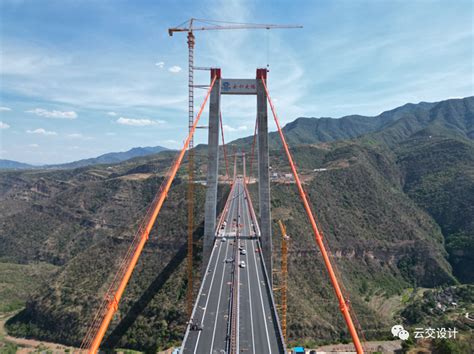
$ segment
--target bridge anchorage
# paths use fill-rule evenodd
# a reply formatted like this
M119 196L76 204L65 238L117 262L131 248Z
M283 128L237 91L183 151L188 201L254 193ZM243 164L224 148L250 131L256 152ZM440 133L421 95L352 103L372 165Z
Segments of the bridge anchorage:
M169 170L130 246L96 316L90 325L81 347L91 353L97 352L144 246L192 139L205 106L209 99L207 191L206 192L202 282L189 320L180 352L184 354L191 353L286 353L286 346L272 292L272 248L268 136L268 102L274 119L316 242L320 250L341 311L358 354L364 352L353 322L350 306L343 294L314 216L283 133L267 87L267 69L257 69L255 79L222 79L220 69L210 69L211 82L203 103L190 128L189 134L182 148ZM256 95L257 101L256 139L257 150L259 215L255 213L247 184L249 180L246 175L244 154L242 174L238 174L234 162L234 176L229 194L223 210L217 219L217 201L219 146L219 134L221 122L221 95Z

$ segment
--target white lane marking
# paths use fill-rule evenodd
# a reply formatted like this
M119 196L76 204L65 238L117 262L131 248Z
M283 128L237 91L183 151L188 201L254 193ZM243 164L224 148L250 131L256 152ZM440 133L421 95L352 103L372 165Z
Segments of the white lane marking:
M227 263L224 263L224 269L222 274L220 290L219 295L216 312L215 316L213 333L211 342L210 351L212 353L214 345L216 328L217 326L217 319L219 312L220 303L222 294L224 277L225 273L225 268ZM228 256L228 246L230 242L227 242L226 249L226 260Z
M264 321L266 334L267 338L268 349L269 349L268 353L271 353L271 347L270 343L268 330L266 317L265 316L265 308L263 302L263 298L260 283L260 279L256 260L254 244L253 240L251 240L252 248L253 252L252 253L253 255L256 272L258 283L257 281L257 286L259 290L261 306L262 306L262 313Z
M252 348L252 352L255 354L255 348L254 333L254 329L252 310L251 306L252 302L252 300L250 288L250 281L249 266L247 266L247 283L249 298L249 307L251 323L251 328ZM245 243L246 247L245 248L247 251L248 247L248 240L246 240ZM248 208L247 210L247 220L248 218Z
M222 247L222 243L219 243L219 249L217 257L214 268L213 274L211 279L211 283L209 289L209 295L212 291L212 287L217 267L217 266L220 262L219 263L219 258ZM204 311L201 322L201 325L203 325L206 313L208 307L208 303L211 296L207 296L206 303L204 309ZM196 354L200 338L202 331L199 331L195 346L194 353L195 354ZM233 211L233 202L232 205L229 207L230 211ZM226 243L226 257L224 258L227 258L227 249L228 243ZM228 227L229 223L227 220L227 224L226 228ZM232 216L232 212L228 214Z
M236 322L236 352L239 353L240 351L240 293L240 267L239 263L233 265L237 272L236 277L237 275L237 296L235 300L237 302L236 309L237 307ZM239 221L238 222L236 235L240 235L241 231L239 223L241 218L240 216L242 212L241 203L242 205L242 198L241 194L239 198L238 211L238 217ZM235 248L236 254L237 262L240 262L240 250ZM236 238L236 243L233 247L240 247L240 238Z
M206 315L207 307L209 300L209 296L208 296L205 303L203 315L202 314L201 326L203 325L205 316ZM194 353L196 354L200 338L202 331L199 331L197 339L195 345ZM215 262L215 269L217 266L220 254L222 248L222 244L219 245L219 250L217 256L217 258ZM211 283L209 288L209 292L211 292L214 279L215 275L215 270L214 268L213 274L211 278Z
M222 273L221 282L218 300L215 316L214 321L214 325L212 338L210 347L210 351L212 354L215 337L215 334L217 326L219 312L220 302L222 294L223 286L223 282L225 274L225 269L226 263L224 263L224 269ZM228 256L228 247L229 243L227 243L226 246L226 259Z

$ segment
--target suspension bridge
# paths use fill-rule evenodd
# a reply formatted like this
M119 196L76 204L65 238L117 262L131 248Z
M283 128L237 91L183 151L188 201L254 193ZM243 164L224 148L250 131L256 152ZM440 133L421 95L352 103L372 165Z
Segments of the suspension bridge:
M286 353L285 340L273 297L272 278L273 271L268 138L268 104L271 111L309 223L313 232L315 242L321 252L338 304L357 353L364 353L353 319L354 315L347 297L343 292L308 198L305 192L283 132L267 86L267 69L257 69L255 79L228 79L222 78L220 69L214 67L210 72L210 82L205 98L190 128L187 138L168 171L132 241L109 288L86 333L80 349L93 353L98 351L139 258L183 160L207 103L209 103L208 145L203 254L203 270L201 286L191 312L180 353ZM255 212L247 186L249 180L245 170L245 155L241 173L237 173L236 161L230 191L223 211L217 213L217 196L219 161L219 134L222 122L221 109L221 96L228 95L255 95L257 99L257 115L250 167L255 157L258 173L258 216Z

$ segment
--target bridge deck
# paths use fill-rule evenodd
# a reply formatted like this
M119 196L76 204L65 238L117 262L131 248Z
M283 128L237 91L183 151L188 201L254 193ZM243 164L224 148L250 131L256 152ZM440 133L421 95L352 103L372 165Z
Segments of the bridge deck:
M237 178L229 197L228 209L224 211L224 219L223 228L218 232L207 269L194 307L192 322L198 326L189 325L183 342L182 353L228 353L232 336L231 323L237 323L238 330L235 338L238 351L249 353L284 353L284 347L269 284L260 250L260 243L255 231L256 221L252 219L248 204L250 200L246 194L242 179ZM232 298L233 283L237 285L238 305L233 307ZM231 321L233 314L232 308L238 308L235 320ZM238 267L241 261L245 261L245 267Z

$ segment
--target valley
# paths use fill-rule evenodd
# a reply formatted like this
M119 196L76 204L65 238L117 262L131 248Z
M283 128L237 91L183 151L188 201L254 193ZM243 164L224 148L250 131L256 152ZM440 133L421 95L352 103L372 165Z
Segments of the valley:
M429 104L407 105L374 117L351 116L339 119L300 118L283 128L324 234L324 238L366 339L370 341L392 339L390 328L399 322L414 328L420 325L457 326L464 333L472 332L472 323L462 320L463 312L472 312L474 229L474 97ZM22 310L5 323L10 335L77 347L118 265L119 255L123 253L174 156L173 151L166 151L113 164L102 164L71 169L0 171L0 309L5 313ZM187 160L179 173L119 307L119 311L106 335L105 348L122 347L144 351L158 351L180 344L185 331L186 171ZM311 347L347 342L349 337L336 302L292 179L271 182L274 267L278 271L281 261L281 238L277 223L281 218L291 238L289 247L288 324L289 346L301 344ZM199 286L203 227L205 186L196 183L195 220L195 294ZM290 172L275 135L271 135L270 163L273 173L284 175ZM204 180L207 170L205 145L195 147L196 180ZM218 197L220 211L227 197L229 184L220 183ZM257 184L248 185L258 211ZM458 306L454 308L440 301L447 293ZM228 143L240 148L253 137ZM432 317L438 302L447 307ZM281 280L279 274L274 274L276 287ZM278 304L281 296L276 290L275 299ZM222 160L219 173L225 174ZM472 343L464 334L463 342ZM251 144L245 144L248 155Z

